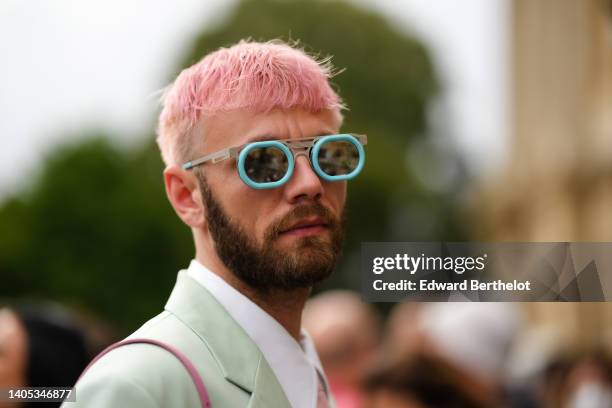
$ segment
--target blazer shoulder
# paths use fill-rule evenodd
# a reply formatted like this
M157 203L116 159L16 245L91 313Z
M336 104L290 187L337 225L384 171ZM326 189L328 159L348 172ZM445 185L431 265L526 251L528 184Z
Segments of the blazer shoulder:
M119 401L123 395L129 395L129 402L126 407L154 406L167 407L201 407L201 402L192 378L177 357L163 348L148 343L137 343L124 345L112 350L102 357L86 372L75 386L77 394L77 405L67 405L67 408L80 407L124 406L120 404L110 404L105 401ZM249 394L227 381L225 375L212 350L204 339L199 336L172 313L164 311L144 324L127 338L146 338L158 340L177 348L195 365L215 406L215 400L231 401L231 406L246 406Z
M101 376L93 377L89 377L87 381L79 382L74 402L64 402L61 408L78 408L82 407L95 408L110 407L125 408L142 407L161 408L160 404L151 393L140 385L131 381L130 379L117 375L110 377L105 377Z
M164 311L144 324L127 338L129 339L138 338L148 338L157 340L168 344L178 349L182 352L191 360L195 360L206 364L209 372L212 371L221 374L223 370L213 349L206 339L197 334L187 325L175 315L168 311ZM165 351L166 355L171 353Z

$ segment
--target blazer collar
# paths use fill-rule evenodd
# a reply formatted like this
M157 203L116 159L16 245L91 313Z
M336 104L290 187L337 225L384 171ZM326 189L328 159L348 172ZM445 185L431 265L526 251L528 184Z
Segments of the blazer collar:
M225 378L229 381L253 394L250 407L265 406L291 407L279 383L258 347L237 323L208 291L189 276L183 269L178 274L177 281L168 301L165 306L165 310L171 312L194 331L207 346L217 361Z

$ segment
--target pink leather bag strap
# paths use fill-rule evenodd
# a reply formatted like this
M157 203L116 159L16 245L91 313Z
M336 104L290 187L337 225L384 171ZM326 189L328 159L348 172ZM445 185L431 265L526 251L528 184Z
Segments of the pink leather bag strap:
M202 379L194 365L191 362L185 355L176 348L160 341L152 339L142 338L136 338L120 341L109 346L97 355L82 372L77 381L81 378L90 367L103 356L114 349L125 345L139 343L146 343L160 347L172 353L182 364L188 372L196 388L203 408L210 408L212 407L209 396Z

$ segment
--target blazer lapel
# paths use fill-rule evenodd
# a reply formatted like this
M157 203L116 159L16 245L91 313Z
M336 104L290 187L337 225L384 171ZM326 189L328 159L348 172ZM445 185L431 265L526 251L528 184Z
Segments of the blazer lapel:
M248 408L265 408L269 407L290 408L292 407L275 375L266 360L262 355L255 380L255 386L249 403Z
M165 309L173 314L191 328L207 346L219 364L224 376L227 380L253 394L248 407L254 408L268 406L291 408L282 388L258 347L246 333L209 292L183 270L178 273L177 282L167 303Z

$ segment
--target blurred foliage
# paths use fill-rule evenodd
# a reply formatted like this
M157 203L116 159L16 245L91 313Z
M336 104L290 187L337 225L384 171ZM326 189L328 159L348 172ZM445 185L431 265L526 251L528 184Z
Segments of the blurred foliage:
M174 214L165 196L161 174L163 166L151 134L149 144L140 150L128 152L116 150L102 133L88 138L86 142L58 149L45 163L41 178L26 192L3 203L0 209L0 271L3 277L0 296L35 296L51 298L87 307L114 322L124 331L132 330L140 323L160 310L168 296L178 269L187 266L194 252L191 233ZM362 241L461 240L465 237L455 217L454 201L430 190L414 176L406 162L406 153L412 142L425 134L425 111L427 102L437 91L437 80L426 51L418 42L395 29L379 15L344 2L299 0L247 0L239 3L222 23L196 37L185 59L170 76L169 81L183 68L196 62L206 53L248 37L256 40L283 39L300 39L300 46L321 57L332 55L334 65L344 71L332 80L351 109L346 114L344 130L369 134L366 167L361 176L349 185L349 226L344 259L336 275L322 286L359 288L359 246ZM428 219L428 228L422 228L422 219Z
M61 148L47 160L43 174L31 191L4 204L0 212L0 266L3 276L0 296L12 296L23 295L59 299L75 304L81 303L125 327L131 326L156 310L161 308L175 277L166 271L177 269L177 261L183 265L194 251L190 236L176 219L170 206L165 200L160 172L162 165L158 152L148 148L132 155L114 149L103 135L91 135L86 142Z

